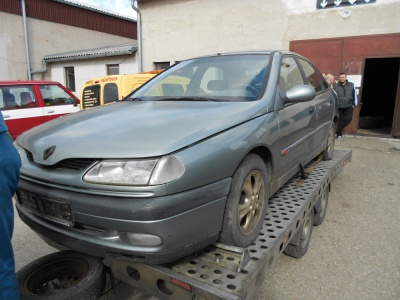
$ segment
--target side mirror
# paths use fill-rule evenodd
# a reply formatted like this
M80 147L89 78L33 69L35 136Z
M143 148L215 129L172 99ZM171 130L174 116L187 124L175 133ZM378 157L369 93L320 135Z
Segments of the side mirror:
M315 98L316 94L314 88L310 86L306 85L299 85L290 89L285 92L281 92L280 95L285 104L287 103L291 103L306 102L311 100Z

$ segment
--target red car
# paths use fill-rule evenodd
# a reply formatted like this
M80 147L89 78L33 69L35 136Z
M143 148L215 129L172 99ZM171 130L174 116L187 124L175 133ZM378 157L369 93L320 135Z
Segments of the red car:
M80 102L78 98L69 91L68 89L58 82L50 81L22 81L0 81L0 108L7 126L11 135L15 139L26 130L64 115L79 111L79 106Z

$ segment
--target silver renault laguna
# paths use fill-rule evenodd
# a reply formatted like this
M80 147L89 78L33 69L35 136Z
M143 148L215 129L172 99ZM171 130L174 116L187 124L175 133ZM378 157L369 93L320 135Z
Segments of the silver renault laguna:
M269 199L286 181L298 172L300 167L320 155L326 160L332 159L337 118L334 97L330 87L315 66L305 58L292 52L278 51L260 51L222 54L184 60L159 74L122 101L63 117L35 128L21 135L15 143L22 160L21 177L18 188L16 206L21 219L51 245L101 257L120 256L147 263L164 263L196 251L215 242L246 248L255 240L264 221Z

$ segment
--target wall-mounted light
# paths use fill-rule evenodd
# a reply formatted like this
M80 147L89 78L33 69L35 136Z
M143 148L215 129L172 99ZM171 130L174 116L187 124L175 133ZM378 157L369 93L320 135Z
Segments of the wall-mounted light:
M351 14L351 12L346 10L342 12L342 18L345 19L349 18Z

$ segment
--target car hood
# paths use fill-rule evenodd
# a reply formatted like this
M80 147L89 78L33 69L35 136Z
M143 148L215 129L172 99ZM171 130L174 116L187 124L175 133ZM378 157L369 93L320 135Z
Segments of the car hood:
M154 157L169 154L236 125L245 122L266 112L266 107L264 101L244 102L200 102L178 101L137 102L123 101L114 104L88 110L62 117L34 128L21 135L17 141L19 146L31 152L35 162L47 165L52 165L64 159L81 158L135 158Z

